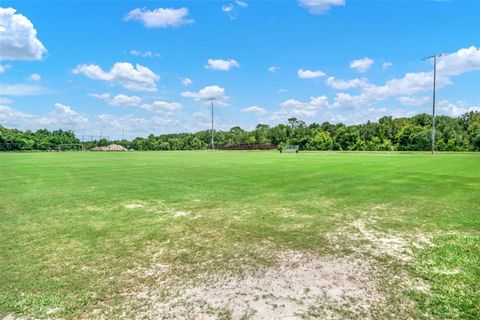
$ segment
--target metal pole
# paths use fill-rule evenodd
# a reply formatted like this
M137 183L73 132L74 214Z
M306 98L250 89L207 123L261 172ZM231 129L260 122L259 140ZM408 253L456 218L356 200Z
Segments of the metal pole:
M434 56L434 65L433 84L433 98L432 117L432 130L431 134L432 142L432 154L434 154L435 148L435 99L436 79L436 66L437 56Z
M214 99L211 99L211 141L212 151L214 151L214 118L213 107L213 103Z

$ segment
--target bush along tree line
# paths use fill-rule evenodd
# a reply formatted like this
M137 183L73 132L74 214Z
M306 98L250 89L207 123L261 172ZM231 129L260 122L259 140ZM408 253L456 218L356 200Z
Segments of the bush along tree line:
M431 129L432 117L427 114L420 114L409 118L393 118L389 116L382 117L378 122L368 122L364 124L356 125L333 124L326 122L321 124L313 123L308 125L303 121L296 118L288 118L288 124L281 124L274 126L269 126L265 124L258 124L254 130L248 131L236 126L227 131L215 131L215 145L219 146L267 144L273 144L280 148L285 145L299 145L300 150L348 150L371 151L428 151L431 147ZM445 116L436 116L436 149L440 151L480 151L480 112L473 111L456 118ZM104 139L84 143L86 149L116 143L133 150L198 150L210 148L211 134L209 130L193 133L163 134L158 136L151 134L147 137L138 137L130 141L126 140L109 141ZM72 131L56 130L51 132L44 129L35 132L29 131L24 132L14 129L8 129L0 126L0 150L55 150L58 144L67 144L80 143Z

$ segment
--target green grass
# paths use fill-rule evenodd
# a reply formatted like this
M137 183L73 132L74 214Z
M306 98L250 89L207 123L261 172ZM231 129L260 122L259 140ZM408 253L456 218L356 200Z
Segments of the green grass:
M433 245L416 250L412 262L401 267L413 277L423 279L430 289L425 292L405 291L405 296L412 297L419 315L436 318L479 318L480 250L480 154L464 154L332 153L282 154L271 152L134 152L124 153L0 153L0 315L10 313L46 317L50 308L59 308L56 317L75 318L97 309L114 316L122 302L121 292L139 285L126 271L140 265L148 267L155 252L163 251L162 261L175 266L173 272L181 278L220 271L242 273L249 269L274 264L267 252L278 250L303 250L321 254L347 254L329 245L329 234L374 211L376 231L406 235L422 233L433 239ZM176 211L183 211L196 218L174 216ZM136 203L142 207L127 206Z

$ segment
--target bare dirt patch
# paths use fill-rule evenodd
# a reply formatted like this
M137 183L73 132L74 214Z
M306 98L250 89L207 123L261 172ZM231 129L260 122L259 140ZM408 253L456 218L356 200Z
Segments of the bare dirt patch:
M243 319L299 319L313 308L318 310L319 306L325 309L332 318L338 318L333 310L341 310L357 314L367 314L373 305L382 304L384 299L372 278L371 266L364 261L330 256L324 257L316 257L298 252L290 251L278 254L278 263L273 267L243 276L221 276L205 279L199 285L199 281L173 285L171 289L172 295L165 296L165 287L170 287L168 280L162 281L155 286L136 293L136 298L142 299L146 304L137 315L138 318L163 319L216 319L220 318Z

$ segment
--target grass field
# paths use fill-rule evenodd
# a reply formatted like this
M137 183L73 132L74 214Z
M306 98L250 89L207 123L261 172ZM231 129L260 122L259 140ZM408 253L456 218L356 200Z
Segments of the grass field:
M480 319L480 154L315 153L283 154L268 152L134 152L126 153L0 153L0 314L44 318L164 318L276 319L286 316L302 318L352 318L405 319L411 318Z

